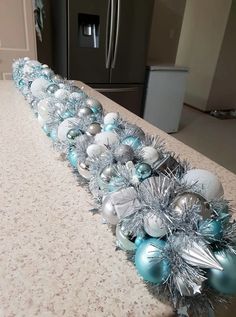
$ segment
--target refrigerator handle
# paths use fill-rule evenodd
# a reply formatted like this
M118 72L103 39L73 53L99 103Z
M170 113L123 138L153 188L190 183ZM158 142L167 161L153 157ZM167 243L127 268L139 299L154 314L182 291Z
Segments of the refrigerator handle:
M117 54L118 42L119 35L120 21L120 0L117 0L117 8L116 25L116 29L115 44L113 58L111 67L114 68L115 68Z
M108 9L107 13L106 30L106 69L109 69L110 67L111 56L112 50L113 30L114 26L113 18L114 20L114 0L108 0Z

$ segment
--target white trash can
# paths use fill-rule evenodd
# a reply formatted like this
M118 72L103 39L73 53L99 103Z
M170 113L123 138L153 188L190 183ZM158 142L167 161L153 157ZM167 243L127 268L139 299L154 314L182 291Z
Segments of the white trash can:
M183 67L171 66L157 66L149 66L149 71L147 84L145 104L144 113L144 119L156 126L162 130L168 133L178 132L179 123L183 105L186 87L186 81L188 72L188 68Z

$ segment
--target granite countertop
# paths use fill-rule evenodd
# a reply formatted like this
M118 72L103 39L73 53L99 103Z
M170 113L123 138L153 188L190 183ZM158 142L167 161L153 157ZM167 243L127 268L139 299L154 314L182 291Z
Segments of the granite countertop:
M102 225L100 216L88 212L94 206L91 197L78 183L67 162L61 160L59 154L53 150L51 142L42 131L28 104L10 81L0 81L0 210L1 214L0 239L0 316L8 317L21 316L38 316L49 317L53 316L106 317L114 316L131 317L147 316L154 317L174 315L170 306L157 300L147 290L137 274L132 264L127 262L125 254L121 251L115 251L115 239L106 225ZM224 187L226 198L232 201L235 208L236 175L232 173L128 111L82 83L78 82L89 95L98 99L107 111L119 111L123 118L140 126L147 132L158 135L166 141L167 148L173 150L183 158L189 160L193 167L208 169L219 176ZM216 315L223 316L223 310Z

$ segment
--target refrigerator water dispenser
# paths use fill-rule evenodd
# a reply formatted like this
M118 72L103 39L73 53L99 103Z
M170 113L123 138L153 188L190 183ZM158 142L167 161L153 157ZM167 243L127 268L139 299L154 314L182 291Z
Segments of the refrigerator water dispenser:
M78 33L79 47L94 48L98 48L99 46L99 16L97 15L85 14L79 13L78 16Z

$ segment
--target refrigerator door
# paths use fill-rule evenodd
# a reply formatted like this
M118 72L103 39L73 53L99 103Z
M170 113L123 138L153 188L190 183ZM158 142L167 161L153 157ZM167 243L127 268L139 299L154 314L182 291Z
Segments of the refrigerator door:
M89 84L94 83L109 83L109 74L110 72L108 62L108 50L111 44L113 33L111 32L113 27L114 7L114 1L108 0L91 1L81 0L83 1L68 0L68 79L78 79Z
M129 85L131 84L121 85L117 84L103 85L99 84L101 85L91 85L92 87L98 91L112 100L139 116L142 116L143 112L143 94L144 86L142 85Z
M146 58L149 36L149 32L152 16L153 0L117 0L116 10L115 25L116 25L114 37L114 51L112 60L111 79L111 83L143 83L145 78L145 72Z

